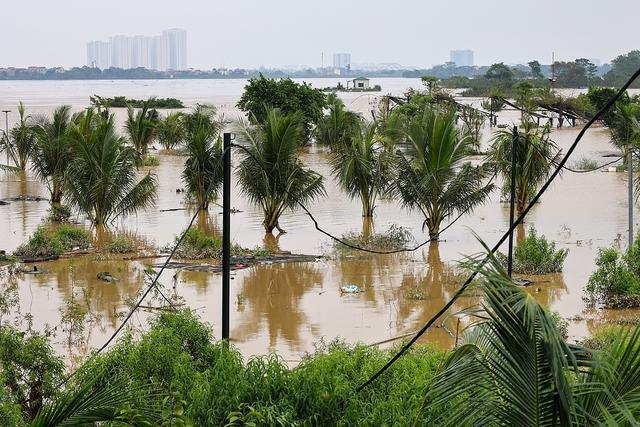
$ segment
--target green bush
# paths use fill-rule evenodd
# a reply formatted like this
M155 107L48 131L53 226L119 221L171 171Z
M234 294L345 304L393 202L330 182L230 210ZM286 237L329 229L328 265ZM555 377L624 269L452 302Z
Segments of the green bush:
M591 303L599 303L611 308L640 306L640 258L640 243L636 241L631 248L623 254L615 248L600 248L596 260L596 269L591 275L585 289Z
M152 167L153 166L158 166L160 165L160 161L158 157L156 156L150 155L146 155L142 160L142 166Z
M112 239L106 247L106 250L111 253L127 253L136 252L137 246L134 240L126 236L122 235L118 235Z
M71 225L63 224L55 228L49 228L45 226L39 226L26 243L22 244L14 251L14 255L20 257L44 257L58 255L66 251L69 251L75 248L87 249L91 244L91 238L89 232L81 228Z
M408 243L412 241L413 237L410 231L406 228L392 224L386 232L382 233L360 233L352 232L346 233L341 236L341 240L351 245L365 248L371 250L396 250L402 248ZM349 246L344 245L336 241L335 248L341 250L350 250Z
M568 253L568 249L556 249L556 242L550 242L543 236L538 236L535 229L531 227L526 237L522 242L518 243L514 250L513 267L514 272L522 274L545 274L561 272ZM507 257L503 253L498 256L502 263L506 265Z
M71 216L72 213L70 207L63 205L52 205L49 210L49 214L47 220L51 222L67 222Z
M222 257L222 240L221 236L213 235L208 235L202 230L195 228L190 228L187 232L176 253L177 258L188 259L217 259ZM243 248L237 244L232 243L231 248L231 254L235 256L240 255L246 255L251 252ZM176 242L178 241L179 237L176 237Z

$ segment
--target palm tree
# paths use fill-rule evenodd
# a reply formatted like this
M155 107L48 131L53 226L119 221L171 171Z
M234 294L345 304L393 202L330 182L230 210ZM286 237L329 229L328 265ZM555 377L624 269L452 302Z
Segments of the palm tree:
M221 161L222 153L219 134L223 124L215 119L215 108L208 106L197 106L192 113L183 116L182 120L184 129L184 139L186 143L187 158L182 176L189 192L203 209L208 209L209 201L216 193L223 180L223 170Z
M549 139L550 130L549 126L538 127L534 122L524 120L518 133L516 157L516 176L515 203L518 216L524 210L530 199L547 179L552 171L553 166L559 153L557 146ZM495 136L488 155L489 161L495 164L504 181L503 194L509 194L511 179L512 147L513 131L506 129L501 129Z
M610 129L612 136L613 143L621 150L624 157L626 157L630 149L635 145L637 146L640 142L640 127L638 119L640 115L640 103L629 102L631 103L617 103L614 112L614 116L613 125Z
M56 108L53 114L52 120L44 119L35 127L35 142L32 157L32 167L39 179L46 184L50 194L50 200L53 205L60 204L63 194L64 177L70 158L70 147L68 133L71 117L70 111L71 107L66 105Z
M179 145L184 141L184 130L182 126L182 113L176 112L172 113L169 113L165 118L160 120L157 124L157 137L161 145L167 150L173 149Z
M473 149L473 141L466 136L461 136L456 128L452 111L442 112L426 109L422 115L409 120L404 132L408 147L405 154L398 157L397 177L395 189L401 196L403 205L408 208L420 210L425 218L423 226L427 227L431 239L437 238L441 223L455 213L468 212L485 200L493 188L493 184L482 184L487 175L487 168L480 166L474 166L466 160Z
M640 414L640 366L640 328L618 337L609 350L600 354L579 346L567 344L562 337L551 314L530 295L514 285L495 257L490 257L489 264L483 267L476 260L470 263L473 269L479 271L481 278L479 288L484 297L483 311L465 334L463 343L452 352L426 396L432 406L447 405L437 425L452 426L466 425L529 426L564 425L584 426L607 425L637 425L636 419Z
M138 180L135 167L138 156L134 148L127 145L127 140L115 134L113 116L95 115L91 109L75 117L70 127L71 158L65 178L65 198L71 206L87 215L94 225L100 227L104 226L119 216L134 213L151 205L156 196L156 179L150 173Z
M351 111L347 110L343 102L337 97L335 93L331 93L328 98L328 112L319 121L315 129L315 134L316 142L329 146L332 150L342 145L348 144L354 131L358 128L360 119L358 115Z
M283 115L278 109L269 109L265 123L252 128L245 124L241 125L240 137L247 151L241 150L242 159L239 165L239 182L242 192L255 204L262 208L264 215L263 225L267 233L272 233L275 227L280 233L284 232L279 223L279 219L283 212L296 206L297 202L305 203L325 194L322 176L312 170L304 168L302 163L297 157L298 150L305 142L304 122L299 114Z
M331 158L333 173L341 187L346 191L350 198L360 198L362 205L362 217L372 217L378 197L388 190L392 173L392 155L384 150L382 145L377 141L377 123L367 123L363 121L355 129L350 141L346 141L337 147Z
M3 148L11 159L16 167L24 172L26 165L33 152L35 136L34 131L34 124L31 116L27 115L25 109L24 105L21 101L18 106L19 118L18 124L9 131L9 135L5 135L3 139Z
M148 151L148 146L152 143L156 136L157 130L158 115L157 110L148 108L148 103L144 102L142 108L137 111L130 105L127 110L127 118L124 125L126 133L130 143L135 149L140 159L146 156Z

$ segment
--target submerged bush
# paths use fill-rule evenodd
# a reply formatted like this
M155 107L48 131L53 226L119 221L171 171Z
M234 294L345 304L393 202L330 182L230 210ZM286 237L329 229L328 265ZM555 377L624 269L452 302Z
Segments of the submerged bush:
M596 269L591 275L585 288L590 303L599 303L611 308L632 307L640 306L640 250L640 244L636 241L630 249L624 254L615 248L600 248L596 260Z
M217 235L209 235L197 228L190 228L187 232L176 252L177 258L190 259L202 259L211 258L216 259L222 257L222 237ZM231 243L231 255L243 255L249 252L237 244ZM176 242L178 241L178 237L176 237Z
M397 250L402 248L408 243L413 241L413 236L409 229L392 224L386 232L382 233L360 233L352 232L346 233L341 236L341 240L351 245L371 250ZM336 241L336 249L349 250L349 247Z
M152 167L154 166L158 166L160 165L160 161L158 157L157 156L147 155L142 160L142 166Z
M126 236L122 235L118 235L112 239L106 247L106 250L111 253L127 253L136 252L137 246L134 240Z
M564 262L568 254L568 249L556 249L556 242L548 242L545 236L538 236L534 227L531 227L528 234L524 240L518 244L514 250L513 267L514 272L522 274L545 274L562 272ZM505 254L499 254L500 261L506 266L507 258Z
M53 229L43 226L38 227L26 243L19 246L14 252L14 256L25 257L43 257L59 255L64 252L72 250L76 248L85 249L91 245L91 238L89 232L81 228L65 224Z
M51 206L47 220L50 222L67 222L71 216L72 213L70 208L65 205L56 205Z

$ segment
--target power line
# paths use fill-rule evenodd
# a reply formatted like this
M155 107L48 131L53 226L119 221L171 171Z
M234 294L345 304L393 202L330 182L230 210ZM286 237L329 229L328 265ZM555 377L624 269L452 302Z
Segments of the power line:
M498 249L521 222L559 174L589 127L597 120L625 93L627 89L637 78L640 74L639 68L620 89L613 98L608 101L606 105L591 118L579 133L575 140L569 148L566 154L559 163L558 166L538 192L531 200L524 210L517 218L509 229L501 238L491 250L489 254L480 262L477 268L482 267ZM433 323L447 311L463 293L473 280L478 272L476 268L457 292L453 296L414 336L410 341L406 344L379 370L365 382L357 388L358 393L374 381L388 369L431 327Z

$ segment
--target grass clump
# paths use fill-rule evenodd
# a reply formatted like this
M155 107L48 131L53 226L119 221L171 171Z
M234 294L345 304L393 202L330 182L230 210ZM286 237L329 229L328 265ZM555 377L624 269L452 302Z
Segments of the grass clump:
M514 250L513 267L514 272L522 274L546 274L562 272L564 262L568 254L568 249L556 249L556 242L549 242L545 236L538 236L534 227L530 227L528 234L522 242L518 243ZM507 262L507 256L501 253L497 256L505 266Z
M590 159L583 157L574 162L573 169L579 170L583 171L596 169L598 166L598 164L596 160Z
M596 260L596 269L591 275L585 288L588 300L592 303L598 303L610 308L640 307L640 243L636 240L632 246L624 253L613 247L605 248L600 248Z
M184 259L219 259L222 255L222 240L221 236L213 235L208 235L202 230L196 228L192 228L187 231L183 240L176 251L176 257ZM231 248L231 256L246 255L249 251L243 248L239 244L232 243ZM180 239L176 236L176 242Z
M351 245L371 250L397 250L403 248L408 243L413 241L413 237L409 229L392 224L386 232L382 233L360 233L352 232L346 233L341 236L341 240ZM336 242L336 249L341 250L349 250L352 249L342 243Z
M70 207L63 205L52 205L48 212L49 214L46 221L53 222L68 222L72 214Z
M135 252L137 248L136 242L132 239L126 236L122 235L118 235L112 239L106 247L107 252L112 253L119 253L117 254Z
M82 249L87 249L91 244L91 238L89 232L81 228L65 224L52 229L45 226L39 226L26 243L19 246L14 252L14 256L34 258L59 255L64 252L73 250L77 248Z
M158 166L160 165L160 161L158 157L156 156L148 155L142 158L142 166L153 167Z

